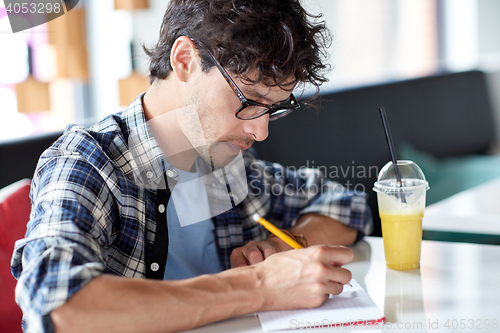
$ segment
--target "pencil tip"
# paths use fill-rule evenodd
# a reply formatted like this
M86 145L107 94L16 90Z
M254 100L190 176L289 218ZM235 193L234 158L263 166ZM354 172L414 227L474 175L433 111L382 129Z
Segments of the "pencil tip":
M258 222L260 218L260 215L256 213L256 214L253 215L253 220L256 222Z

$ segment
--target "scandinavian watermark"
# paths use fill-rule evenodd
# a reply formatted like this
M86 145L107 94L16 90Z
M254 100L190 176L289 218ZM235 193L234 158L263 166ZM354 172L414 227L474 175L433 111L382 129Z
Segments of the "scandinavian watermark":
M354 161L349 165L345 166L341 165L321 166L315 165L314 160L311 161L307 160L304 166L297 167L291 166L284 168L275 164L271 164L263 167L259 164L253 164L249 167L253 173L257 175L256 179L249 182L250 188L254 194L259 195L263 194L276 196L285 195L291 195L298 193L308 197L313 197L319 194L323 194L328 193L336 195L342 194L346 191L353 191L357 195L362 195L367 192L365 182L361 182L361 180L371 179L375 180L379 172L378 166L374 166L356 165ZM265 178L269 175L273 175L277 178L290 180L288 182L262 183L257 179ZM304 183L300 178L312 173L316 175L319 180L315 183Z

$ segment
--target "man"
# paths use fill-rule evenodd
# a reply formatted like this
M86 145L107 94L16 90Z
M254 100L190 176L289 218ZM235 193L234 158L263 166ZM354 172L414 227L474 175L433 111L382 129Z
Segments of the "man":
M158 44L147 52L151 59L151 88L121 113L110 116L88 129L73 126L41 156L32 184L32 212L26 238L17 242L12 263L13 274L19 279L15 298L24 312L24 331L91 332L170 332L188 329L234 316L258 311L317 307L331 294L338 294L351 277L350 272L340 266L352 260L352 251L344 247L370 231L372 221L365 196L338 190L338 185L324 179L316 171L288 172L279 165L260 161L249 148L252 143L266 139L268 122L297 109L299 104L291 92L299 82L319 86L325 79L320 72L326 67L320 58L327 37L324 25L313 23L297 0L171 0L165 15ZM254 213L266 217L308 248L294 250L252 220ZM229 172L229 165L238 165L238 156L244 164L246 189L240 191L237 172ZM229 207L219 209L212 201L223 188ZM194 192L177 191L197 182Z

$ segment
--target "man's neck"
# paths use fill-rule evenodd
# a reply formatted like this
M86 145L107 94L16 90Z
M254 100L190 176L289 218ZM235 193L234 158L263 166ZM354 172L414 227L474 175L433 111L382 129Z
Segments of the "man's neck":
M187 171L191 170L198 155L180 128L176 112L181 106L174 86L166 80L155 80L148 91L143 97L142 103L146 120L148 125L169 163L179 169Z

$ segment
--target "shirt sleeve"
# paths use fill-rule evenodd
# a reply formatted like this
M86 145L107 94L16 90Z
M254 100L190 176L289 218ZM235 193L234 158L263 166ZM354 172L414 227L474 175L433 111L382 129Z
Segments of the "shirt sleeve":
M16 288L16 301L23 312L23 328L25 332L52 332L54 328L49 315L51 311L61 306L74 294L94 278L105 272L107 255L106 250L109 243L110 227L114 212L109 187L105 185L101 172L92 167L90 163L82 158L80 154L50 147L42 156L35 172L31 188L32 210L25 238L16 242L11 265L12 273L18 280Z
M264 216L280 228L291 228L301 215L312 213L328 216L358 231L361 236L370 234L373 228L373 220L371 211L367 203L368 195L364 192L347 189L339 183L326 179L319 169L307 168L286 168L280 164L263 161L258 159L254 152L248 151L245 157L249 187L248 206L252 210Z

